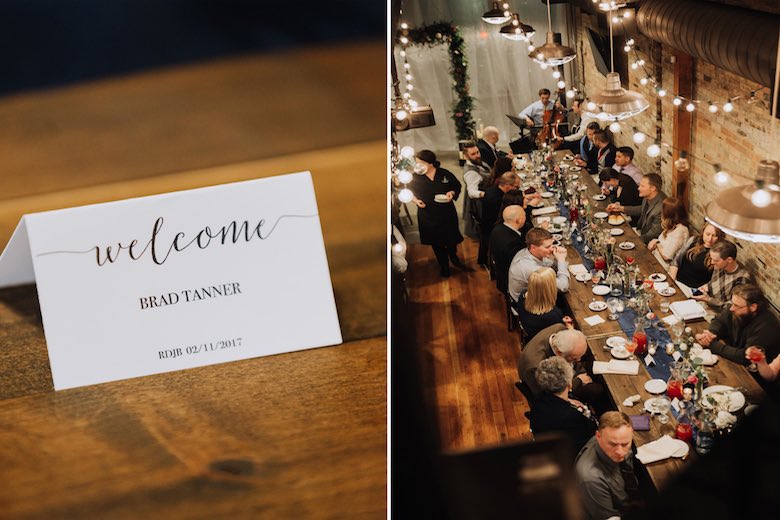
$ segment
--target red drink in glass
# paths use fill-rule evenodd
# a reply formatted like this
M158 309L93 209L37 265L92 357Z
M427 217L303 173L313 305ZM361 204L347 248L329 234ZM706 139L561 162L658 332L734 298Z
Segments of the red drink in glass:
M683 386L682 381L678 380L669 380L667 388L667 395L670 399L674 399L675 397L679 399L683 399Z
M692 425L689 423L682 422L677 424L675 431L676 438L682 440L689 443L692 439Z
M578 218L579 216L579 212L577 207L575 206L571 206L569 212L570 220L571 222L575 222Z
M625 259L627 264L631 265L634 263L635 259L633 255L631 254L626 254L626 255Z
M634 332L633 339L637 343L636 354L642 355L646 354L647 350L647 337L645 332L640 330Z
M761 350L755 349L754 349L748 354L748 359L753 362L758 362L764 359L764 354Z
M606 268L606 259L603 257L598 257L594 259L594 268L598 270L605 270Z

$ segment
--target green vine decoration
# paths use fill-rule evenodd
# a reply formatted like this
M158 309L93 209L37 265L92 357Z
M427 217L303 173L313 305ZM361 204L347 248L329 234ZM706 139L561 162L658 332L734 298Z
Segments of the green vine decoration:
M450 113L455 124L458 139L463 140L473 139L475 134L475 126L472 114L475 99L469 93L467 63L465 51L465 44L458 28L451 23L441 22L434 23L417 29L410 28L407 32L410 45L423 45L430 48L444 43L448 45L450 64L449 71L454 80L454 90L457 95L457 99L453 105Z

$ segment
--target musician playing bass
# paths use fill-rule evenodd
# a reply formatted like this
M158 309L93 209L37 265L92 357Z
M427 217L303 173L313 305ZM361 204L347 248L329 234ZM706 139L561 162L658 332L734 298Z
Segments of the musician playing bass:
M543 88L538 91L540 99L527 106L524 110L520 112L519 117L525 120L527 125L531 128L540 128L544 123L544 117L545 111L550 111L556 108L563 108L559 103L553 103L550 99L551 93L549 89Z

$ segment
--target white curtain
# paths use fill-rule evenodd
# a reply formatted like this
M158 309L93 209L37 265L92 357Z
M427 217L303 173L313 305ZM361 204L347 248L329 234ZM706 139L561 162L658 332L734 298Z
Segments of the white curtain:
M527 43L508 40L499 34L500 26L491 25L481 21L481 15L492 7L492 2L487 0L405 0L403 4L403 15L401 19L414 28L437 22L451 22L458 27L465 42L470 93L475 98L473 115L478 131L480 126L497 126L501 132L499 147L509 152L508 142L518 136L518 129L504 114L516 115L529 104L538 99L538 89L545 87L555 92L557 80L552 77L552 69L543 70L529 58ZM446 44L431 48L414 45L407 48L407 55L414 86L412 97L422 105L428 104L433 108L436 126L396 133L400 145L412 145L416 150L427 149L435 151L457 151L458 147L455 126L450 113L455 97L452 77L449 72L450 62ZM532 40L536 46L543 44L548 27L546 5L537 0L510 0L510 10L519 13L522 22L533 27L536 33ZM552 8L552 31L563 33L563 43L567 44L566 20L567 4L554 4ZM400 44L394 43L394 53L402 91L406 84L403 75L403 58L399 57ZM572 78L568 63L564 72L567 79Z

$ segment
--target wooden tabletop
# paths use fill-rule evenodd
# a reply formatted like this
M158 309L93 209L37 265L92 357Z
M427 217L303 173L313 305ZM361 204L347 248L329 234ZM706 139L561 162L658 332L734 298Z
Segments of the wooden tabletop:
M609 361L612 357L609 351L604 348L607 338L614 335L626 337L619 323L608 319L608 309L597 313L587 308L592 300L603 301L610 296L597 296L592 293L592 281L580 282L572 276L566 298L571 308L577 327L588 337L588 346L596 361ZM619 410L631 415L645 413L644 402L654 395L645 390L644 383L652 378L647 372L644 362L640 361L640 367L638 376L607 374L602 375L612 400ZM721 357L715 365L706 369L711 384L746 388L746 403L758 403L765 393L743 365L739 365ZM600 225L606 228L621 228L625 233L616 237L617 243L628 241L635 244L635 248L629 251L614 249L617 255L625 257L628 252L634 257L642 275L646 277L653 273L668 274L656 258L647 248L628 222L615 226L605 222ZM657 489L661 489L671 478L679 473L685 462L675 457L646 465L649 474ZM665 434L673 434L676 422L670 413L670 422L663 426L657 419L651 420L651 429L647 431L636 431L634 435L635 445L640 446L656 439ZM592 211L600 211L606 208L607 201L595 201L592 197L600 193L599 186L584 169L578 173L580 183L586 185ZM671 302L687 299L677 287L676 294L664 298L654 291L650 306L660 320L670 314L661 312L659 304L663 298ZM567 248L567 259L570 265L582 263L582 258L573 246ZM703 318L685 323L696 332L707 329L708 324ZM595 326L588 325L583 318L600 315L606 322ZM628 407L622 404L625 398L640 394L640 400L636 405ZM670 286L675 287L674 281L667 277ZM562 152L556 152L557 159L563 156ZM656 356L665 356L665 353L659 352ZM690 454L696 454L691 446Z
M145 75L113 92L118 80L91 86L96 105L111 108L110 125L89 107L82 111L67 109L74 92L89 100L89 86L0 101L0 114L25 107L42 118L47 106L55 118L67 112L80 133L40 125L35 130L48 136L30 140L9 163L13 174L0 205L0 242L4 245L22 214L309 170L313 178L344 344L54 392L34 285L0 290L0 437L5 461L0 472L0 518L386 518L386 358L386 143L384 139L384 109L378 110L376 137L360 125L321 139L302 125L300 131L307 139L295 141L292 129L268 124L268 140L241 134L241 143L256 146L267 159L248 161L253 151L237 142L220 147L226 124L232 133L263 125L253 110L219 115L218 88L207 106L199 105L199 77L209 86L219 82L209 76L230 71L226 84L252 71L263 59L187 67L182 74L163 75L163 86L180 113L170 122L150 116L153 105L168 114L166 103L150 102L146 126L136 117L141 99L122 105L125 94L153 91L154 82ZM331 92L339 75L362 78L355 85L372 84L357 71L324 72L337 63L348 68L350 55L361 68L372 54L360 49L353 53L305 53L290 71L332 81L306 82L310 91ZM271 121L282 122L309 102L293 99L302 89L277 90L276 107L290 112L273 114ZM147 143L155 154L122 158L99 143L120 142L123 150L142 150ZM80 136L99 136L87 155L72 149ZM0 148L22 138L6 126L0 139ZM367 89L356 87L355 107L372 98ZM179 126L170 138L178 144L165 155L166 129ZM311 310L302 294L299 320L303 327ZM29 165L37 155L44 164L40 179ZM229 101L231 107L253 108L246 97ZM384 45L376 45L375 61L381 65ZM377 107L384 107L382 88L376 88ZM198 125L198 121L215 121L224 119L225 125ZM351 107L337 96L328 99L347 109ZM361 144L338 143L350 135L352 143L374 138ZM266 92L266 85L254 83L253 88ZM81 164L89 176L78 177ZM327 132L318 122L315 132ZM289 154L290 145L302 151ZM313 99L328 102L321 94Z

